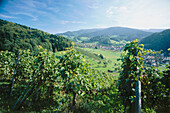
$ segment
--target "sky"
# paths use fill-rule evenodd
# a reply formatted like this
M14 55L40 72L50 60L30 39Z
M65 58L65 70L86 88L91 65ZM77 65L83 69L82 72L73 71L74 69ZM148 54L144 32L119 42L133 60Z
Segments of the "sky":
M42 30L46 32L55 34L56 33L60 33L68 31L73 31L81 29L102 28L113 27L117 26L134 28L141 29L148 29L152 28L159 29L165 29L170 28L170 0L0 0L0 19L9 21L28 26L34 28Z

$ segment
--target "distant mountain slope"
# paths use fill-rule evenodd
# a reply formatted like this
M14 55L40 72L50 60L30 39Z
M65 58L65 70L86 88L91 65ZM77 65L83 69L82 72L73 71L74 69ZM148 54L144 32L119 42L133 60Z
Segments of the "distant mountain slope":
M81 30L79 31L69 32L69 34L73 35L71 36L82 37L88 37L90 38L98 36L107 36L112 37L110 36L118 35L116 36L122 40L125 40L130 41L136 39L140 39L144 37L148 36L153 33L142 31L143 30L134 29L123 27L109 27L111 28L99 29L90 29L83 31L85 32L80 32ZM67 33L68 35L68 32L64 33L59 35L65 35L68 36ZM77 35L74 34L76 33Z
M71 40L61 36L58 36L47 33L40 30L35 29L28 27L24 25L22 25L15 23L10 22L3 20L0 19L0 51L5 50L13 51L17 51L19 49L25 49L36 50L38 45L40 45L44 48L49 50L50 51L56 51L65 50L65 48L72 46L72 42Z
M102 30L100 29L81 29L83 30L74 31L70 32L72 31L68 31L64 33L59 33L56 35L64 35L68 37L74 36L78 37L77 36L87 33L96 32L94 31Z
M142 39L140 42L140 43L145 45L143 46L147 49L151 49L159 51L160 50L164 50L162 51L167 52L167 49L170 48L170 29L166 29L168 30L165 30L159 33L155 33L147 37Z
M142 29L143 31L155 33L157 32L161 32L165 30L166 29Z

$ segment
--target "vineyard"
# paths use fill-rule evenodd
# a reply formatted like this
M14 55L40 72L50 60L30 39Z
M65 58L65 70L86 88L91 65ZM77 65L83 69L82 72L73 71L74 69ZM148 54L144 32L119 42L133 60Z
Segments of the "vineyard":
M145 67L144 65L143 56L148 53L155 54L150 51L143 50L143 45L139 45L137 40L127 44L122 54L120 59L122 62L120 76L114 76L110 75L105 72L99 71L94 69L89 66L88 61L81 53L73 49L68 49L64 56L57 56L57 54L46 50L39 46L37 50L33 52L29 50L20 50L15 53L8 51L0 51L0 111L3 112L72 112L76 113L79 112L87 112L92 113L105 112L122 113L124 112L133 113L135 108L135 89L137 78L141 81L142 85L141 95L142 101L142 112L152 113L153 112L168 112L168 107L169 89L168 85L169 81L168 77L170 74L170 67L167 66L167 68L163 73L154 67Z

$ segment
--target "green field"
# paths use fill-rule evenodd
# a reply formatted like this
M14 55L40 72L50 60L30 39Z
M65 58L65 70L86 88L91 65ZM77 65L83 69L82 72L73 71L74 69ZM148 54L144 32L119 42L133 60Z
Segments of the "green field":
M80 37L81 42L82 41L90 39L87 37Z
M167 68L166 67L164 64L163 66L159 66L158 68L159 70L163 71Z
M121 62L122 61L117 61L118 58L119 60L121 53L122 52L115 52L108 50L97 49L89 48L80 48L78 49L83 49L81 50L88 52L86 53L96 54L99 56L101 54L103 55L104 59L99 59L98 57L94 58L96 57L92 57L92 55L87 57L87 60L91 61L89 62L92 68L93 67L95 69L103 71L107 71L106 72L109 70L114 71L116 72L112 73L117 75L118 73L119 72L115 71L115 68L120 68ZM82 53L84 56L88 56L86 55ZM107 63L106 65L103 63Z

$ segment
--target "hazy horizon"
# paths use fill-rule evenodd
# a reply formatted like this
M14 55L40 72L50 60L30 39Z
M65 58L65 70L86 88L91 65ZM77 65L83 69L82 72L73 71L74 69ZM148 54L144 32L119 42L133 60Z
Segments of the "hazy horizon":
M80 0L31 0L27 1L23 0L0 0L0 17L1 19L32 27L38 29L51 33L55 34L56 33L60 33L68 31L74 31L82 29L102 28L115 27L125 27L139 29L166 29L170 28L170 6L169 8L170 1L168 0L110 0Z
M111 26L114 27L118 27L127 28L139 30L145 30L143 31L151 30L161 30L170 29L170 27L166 28L145 28L147 29L141 28L142 29L138 28L135 28L123 26ZM59 33L72 32L82 30L96 29L103 29L112 28L110 27L107 27L103 28L93 28L81 29L73 30L69 30L62 32L57 32ZM149 32L150 31L148 31L148 32ZM56 34L56 33L55 32L55 34Z

